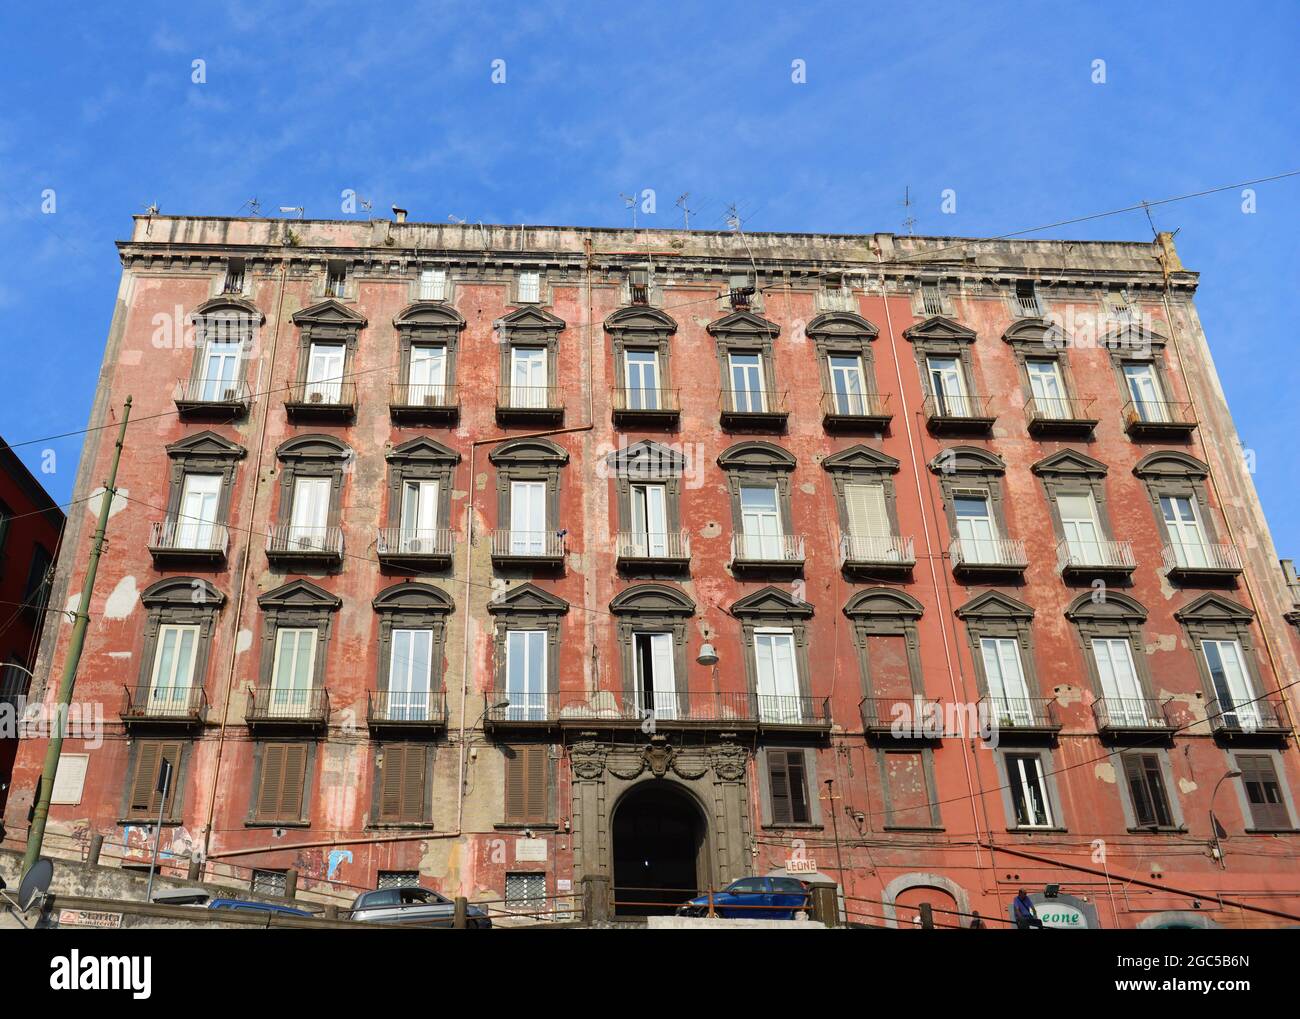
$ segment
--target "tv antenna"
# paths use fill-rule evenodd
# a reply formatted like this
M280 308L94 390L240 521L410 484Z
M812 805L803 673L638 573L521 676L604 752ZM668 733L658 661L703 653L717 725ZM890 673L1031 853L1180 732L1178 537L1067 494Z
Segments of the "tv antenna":
M453 214L449 214L448 217L449 222L459 225L465 225L467 221L463 218L457 216Z
M675 202L676 206L682 209L684 217L684 229L688 232L690 228L689 223L691 212L699 210L692 210L688 207L689 199L689 192L685 192L678 197Z
M257 197L253 197L248 200L240 207L239 212L243 212L246 208L250 216L255 217L259 217L262 215L261 204Z
M279 211L286 214L297 213L297 218L301 220L304 218L305 212L305 208L301 206L294 207L292 206L280 206Z
M917 222L916 217L911 214L911 208L916 204L910 198L910 186L905 186L905 197L901 204L906 211L906 215L901 225L905 227L909 236L913 235L913 228Z
M631 210L632 216L632 224L634 231L637 227L637 207L638 201L635 196L630 196L620 192L620 198L622 198L626 206Z
M725 217L725 223L732 232L741 233L742 221L735 202L728 205Z

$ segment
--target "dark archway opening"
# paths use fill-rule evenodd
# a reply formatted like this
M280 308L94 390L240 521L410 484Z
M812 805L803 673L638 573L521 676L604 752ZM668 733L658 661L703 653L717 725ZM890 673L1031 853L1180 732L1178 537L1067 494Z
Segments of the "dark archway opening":
M702 815L686 794L675 789L669 783L654 781L629 790L618 804L614 814L612 835L614 898L618 915L639 916L671 914L680 904L700 893L705 831Z

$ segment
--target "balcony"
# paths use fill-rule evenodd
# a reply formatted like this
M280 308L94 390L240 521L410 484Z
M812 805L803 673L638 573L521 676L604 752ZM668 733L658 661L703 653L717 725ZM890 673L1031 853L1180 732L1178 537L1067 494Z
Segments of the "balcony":
M449 529L421 529L383 528L378 531L376 543L377 557L382 565L399 568L420 569L441 569L451 565L454 552L454 533Z
M774 393L758 390L722 390L719 397L720 423L724 429L742 431L777 432L784 430L789 417L787 393Z
M451 384L420 384L394 383L390 386L390 416L393 421L399 423L453 423L459 418L459 401L458 388Z
M329 715L329 701L327 691L323 688L295 689L263 688L250 689L245 718L246 724L251 728L295 730L321 730L325 728Z
M1062 728L1055 700L1042 698L1013 698L986 696L980 701L981 721L986 720L1002 738L1015 735L1038 736L1054 734Z
M820 731L829 732L831 728L829 698L806 697L793 695L769 695L757 694L754 699L756 705L759 729L763 731Z
M824 392L821 401L824 428L830 431L862 429L878 430L886 428L892 419L889 394Z
M1176 543L1169 543L1162 547L1163 566L1170 580L1181 583L1200 582L1218 583L1233 580L1243 572L1244 566L1239 549L1235 545L1221 544L1206 544L1196 545Z
M559 387L504 385L498 387L496 417L499 424L542 424L559 425L563 420L565 410Z
M859 708L865 733L879 737L890 736L895 739L912 740L930 740L942 738L946 733L942 704L937 700L914 694L894 697L868 697L860 700Z
M1099 698L1093 702L1092 708L1099 735L1124 736L1170 733L1172 727L1161 704L1155 700L1130 698Z
M1123 412L1126 433L1132 438L1138 440L1184 440L1190 438L1197 426L1191 402L1143 401L1130 400L1124 405Z
M615 426L634 425L666 426L677 423L680 416L679 390L672 389L615 388L612 394L612 419Z
M1085 438L1091 435L1099 419L1090 411L1096 399L1092 397L1041 397L1033 396L1025 404L1028 432L1036 437L1051 436Z
M992 401L990 397L971 395L932 395L925 397L922 409L931 432L937 434L986 434L990 432L996 419L991 407Z
M618 691L598 691L584 698L567 699L559 710L559 719L565 726L640 729L644 726L656 729L698 729L755 730L758 724L758 708L754 696L748 693L714 693L692 692L684 696L674 691L664 692Z
M285 407L290 420L297 422L349 422L354 419L356 411L356 386L351 381L326 381L310 383L296 383L291 386L285 401Z
M1062 577L1068 581L1079 581L1097 578L1126 578L1136 570L1136 561L1130 542L1102 540L1090 541L1075 541L1064 539L1057 544L1057 567Z
M181 728L203 724L207 706L206 696L202 687L155 687L144 686L135 688L125 687L126 701L120 716L126 727L164 726Z
M781 572L796 573L802 570L805 560L804 538L799 535L750 535L741 533L733 535L730 566L733 572Z
M689 534L683 530L661 534L641 534L633 532L619 532L617 536L617 566L626 572L653 571L683 571L689 569L690 559Z
M958 537L952 541L949 551L954 575L976 578L1017 576L1023 574L1028 565L1023 542L1017 539L996 538L980 539Z
M506 529L495 529L492 534L491 558L494 566L527 566L557 568L562 566L567 553L566 536L559 531L529 531Z
M1257 736L1266 737L1286 736L1289 731L1284 710L1280 700L1258 698L1248 703L1237 705L1230 701L1225 702L1218 698L1209 700L1206 710L1207 718L1215 735L1226 738Z
M434 732L446 728L447 711L445 690L432 691L392 691L372 692L368 693L367 722L372 731Z
M344 541L342 529L336 526L314 527L288 524L276 526L269 531L266 550L268 561L274 564L293 566L308 564L329 566L341 564L344 552Z
M856 536L843 534L840 540L840 566L846 572L874 575L905 576L910 575L915 565L914 543L912 538L895 536Z
M557 727L560 716L560 696L552 693L530 694L515 692L485 693L483 719L485 730L542 730Z
M178 381L174 395L174 402L179 416L184 420L203 420L207 419L232 420L246 416L251 405L251 392L245 382L220 379L186 379Z
M160 568L181 563L202 563L221 564L225 562L228 550L228 531L225 525L198 520L178 520L174 517L152 522L148 544L148 549L156 566Z

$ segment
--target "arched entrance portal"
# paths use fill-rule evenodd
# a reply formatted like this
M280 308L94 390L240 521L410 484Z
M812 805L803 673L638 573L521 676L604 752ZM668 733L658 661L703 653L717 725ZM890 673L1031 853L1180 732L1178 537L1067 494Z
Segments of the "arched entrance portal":
M706 856L707 837L703 815L691 796L667 781L653 780L630 787L615 806L612 829L613 882L617 913L624 915L659 915L673 913L677 906L706 888L709 878Z

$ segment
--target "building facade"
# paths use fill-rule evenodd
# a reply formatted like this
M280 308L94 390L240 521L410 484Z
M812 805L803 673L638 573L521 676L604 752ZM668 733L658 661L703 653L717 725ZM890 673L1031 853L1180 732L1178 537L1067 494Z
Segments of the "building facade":
M102 740L69 739L51 823L51 852L101 834L127 844L162 811L168 860L270 880L287 870L318 895L418 880L447 894L562 911L582 887L609 888L619 911L643 911L749 875L814 869L841 882L850 920L909 925L925 901L944 925L1002 916L1017 887L1061 886L1052 912L1064 926L1286 925L1300 916L1294 857L1300 772L1288 699L1300 656L1290 595L1192 304L1197 282L1164 234L1152 244L686 232L160 217L135 220L90 425L111 424L135 400L75 699L103 707ZM8 839L22 840L44 748L35 738L18 755ZM55 587L56 605L78 592L94 519L76 510ZM114 428L90 432L76 495L92 493L111 455ZM70 629L59 625L45 638L37 675L57 676ZM164 758L177 776L164 804L153 781Z

